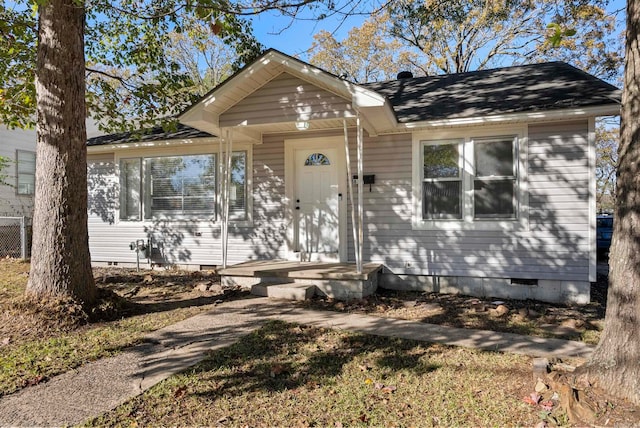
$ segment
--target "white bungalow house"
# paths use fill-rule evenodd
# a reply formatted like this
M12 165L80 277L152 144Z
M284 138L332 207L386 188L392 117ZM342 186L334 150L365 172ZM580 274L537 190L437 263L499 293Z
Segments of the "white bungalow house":
M402 73L397 80L357 85L275 50L269 50L202 98L178 117L182 125L173 133L157 129L139 138L125 133L89 139L90 246L93 263L132 266L140 256L147 263L196 267L227 267L222 272L235 281L242 276L268 276L293 278L317 275L327 282L318 288L323 293L345 298L366 295L377 286L511 298L528 298L553 302L588 303L591 282L596 280L595 201L595 117L619 114L620 92L616 88L565 63L553 62L433 77L412 77ZM346 268L368 281L361 291L338 292L337 280L346 278ZM286 275L276 268L278 260L288 260ZM311 266L325 270L324 275L304 271Z

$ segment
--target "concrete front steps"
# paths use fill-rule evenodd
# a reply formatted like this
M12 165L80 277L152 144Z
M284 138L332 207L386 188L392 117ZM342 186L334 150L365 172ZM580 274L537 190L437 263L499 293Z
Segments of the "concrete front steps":
M311 299L316 294L316 286L312 284L305 284L293 282L285 282L287 283L274 284L264 283L254 284L251 288L251 293L258 296L279 299L302 301Z
M358 273L354 264L342 263L310 262L303 262L279 260L255 261L242 263L228 267L219 271L223 286L240 286L259 296L282 299L297 300L309 299L315 294L326 296L337 300L345 300L360 299L372 294L376 291L378 283L378 277L383 265L375 264L367 264L363 266L363 271Z

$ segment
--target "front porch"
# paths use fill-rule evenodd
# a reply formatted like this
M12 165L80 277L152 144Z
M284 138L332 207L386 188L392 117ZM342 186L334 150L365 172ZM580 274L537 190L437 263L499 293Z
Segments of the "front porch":
M262 261L250 261L230 266L219 271L223 285L234 285L250 289L252 294L267 297L297 300L310 299L314 294L318 294L339 300L360 299L375 292L378 284L378 275L382 268L381 264L370 263L363 265L362 272L358 272L355 264L345 263L303 262L280 260L266 260Z

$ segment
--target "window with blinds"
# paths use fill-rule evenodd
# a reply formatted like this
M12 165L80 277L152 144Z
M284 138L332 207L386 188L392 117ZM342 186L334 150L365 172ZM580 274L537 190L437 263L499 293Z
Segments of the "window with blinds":
M120 159L120 220L134 220L161 218L188 218L207 219L216 218L219 202L219 188L217 155L213 154L199 154L195 155L169 156ZM230 196L229 212L232 220L247 220L247 181L246 177L247 155L245 151L232 153L232 161L229 192Z
M423 147L423 219L459 219L462 215L461 201L462 197L462 170L460 160L463 146L458 140L439 142L426 142Z
M161 216L215 216L216 196L216 162L215 155L193 155L189 156L180 156L149 158L144 158L146 200L146 219Z
M514 219L518 218L518 137L513 135L505 136L433 140L420 140L422 171L419 172L422 186L421 192L422 220L456 220L473 221Z

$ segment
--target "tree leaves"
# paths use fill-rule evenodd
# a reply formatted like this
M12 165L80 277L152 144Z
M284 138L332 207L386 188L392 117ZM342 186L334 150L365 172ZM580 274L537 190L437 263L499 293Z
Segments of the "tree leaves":
M34 68L35 62L36 23L27 5L15 4L10 5L2 1L0 5L0 77L0 121L9 128L22 127L30 127L34 125L35 97L35 72Z
M571 37L577 35L577 30L574 28L563 28L560 24L553 22L555 23L549 23L547 26L548 29L552 30L550 35L548 37L549 43L554 47L559 47L562 41L565 37Z
M622 47L616 29L616 16L606 12L600 1L569 0L561 2L554 0L510 0L506 1L480 0L422 1L411 0L391 5L388 32L413 52L420 51L420 66L426 74L453 73L511 64L515 62L532 62L544 60L564 60L600 77L613 79L620 75L622 64Z
M342 41L336 40L332 34L326 31L320 31L314 37L314 41L309 51L310 57L310 62L339 76L345 76L348 80L360 83L393 79L400 70L411 71L418 71L413 64L417 62L417 55L402 50L399 40L389 40L385 36L385 27L389 25L387 16L374 16L361 25L350 30L348 36Z
M227 46L235 47L236 55L229 60L232 72L261 53L262 47L253 37L250 22L234 14L235 8L223 0L207 0L196 5L184 4L170 0L124 0L114 1L98 0L85 5L87 17L85 32L85 56L87 67L87 98L89 114L107 131L139 128L154 124L181 111L204 92L201 87L194 90L194 74L169 55L166 47L171 45L171 36L197 23L193 16L201 17L200 23L212 24L206 38L219 40ZM27 0L19 0L11 8L4 3L0 4L0 75L4 78L0 88L0 122L10 127L27 127L34 125L35 111L35 49L37 34L35 16L28 12L30 5Z

